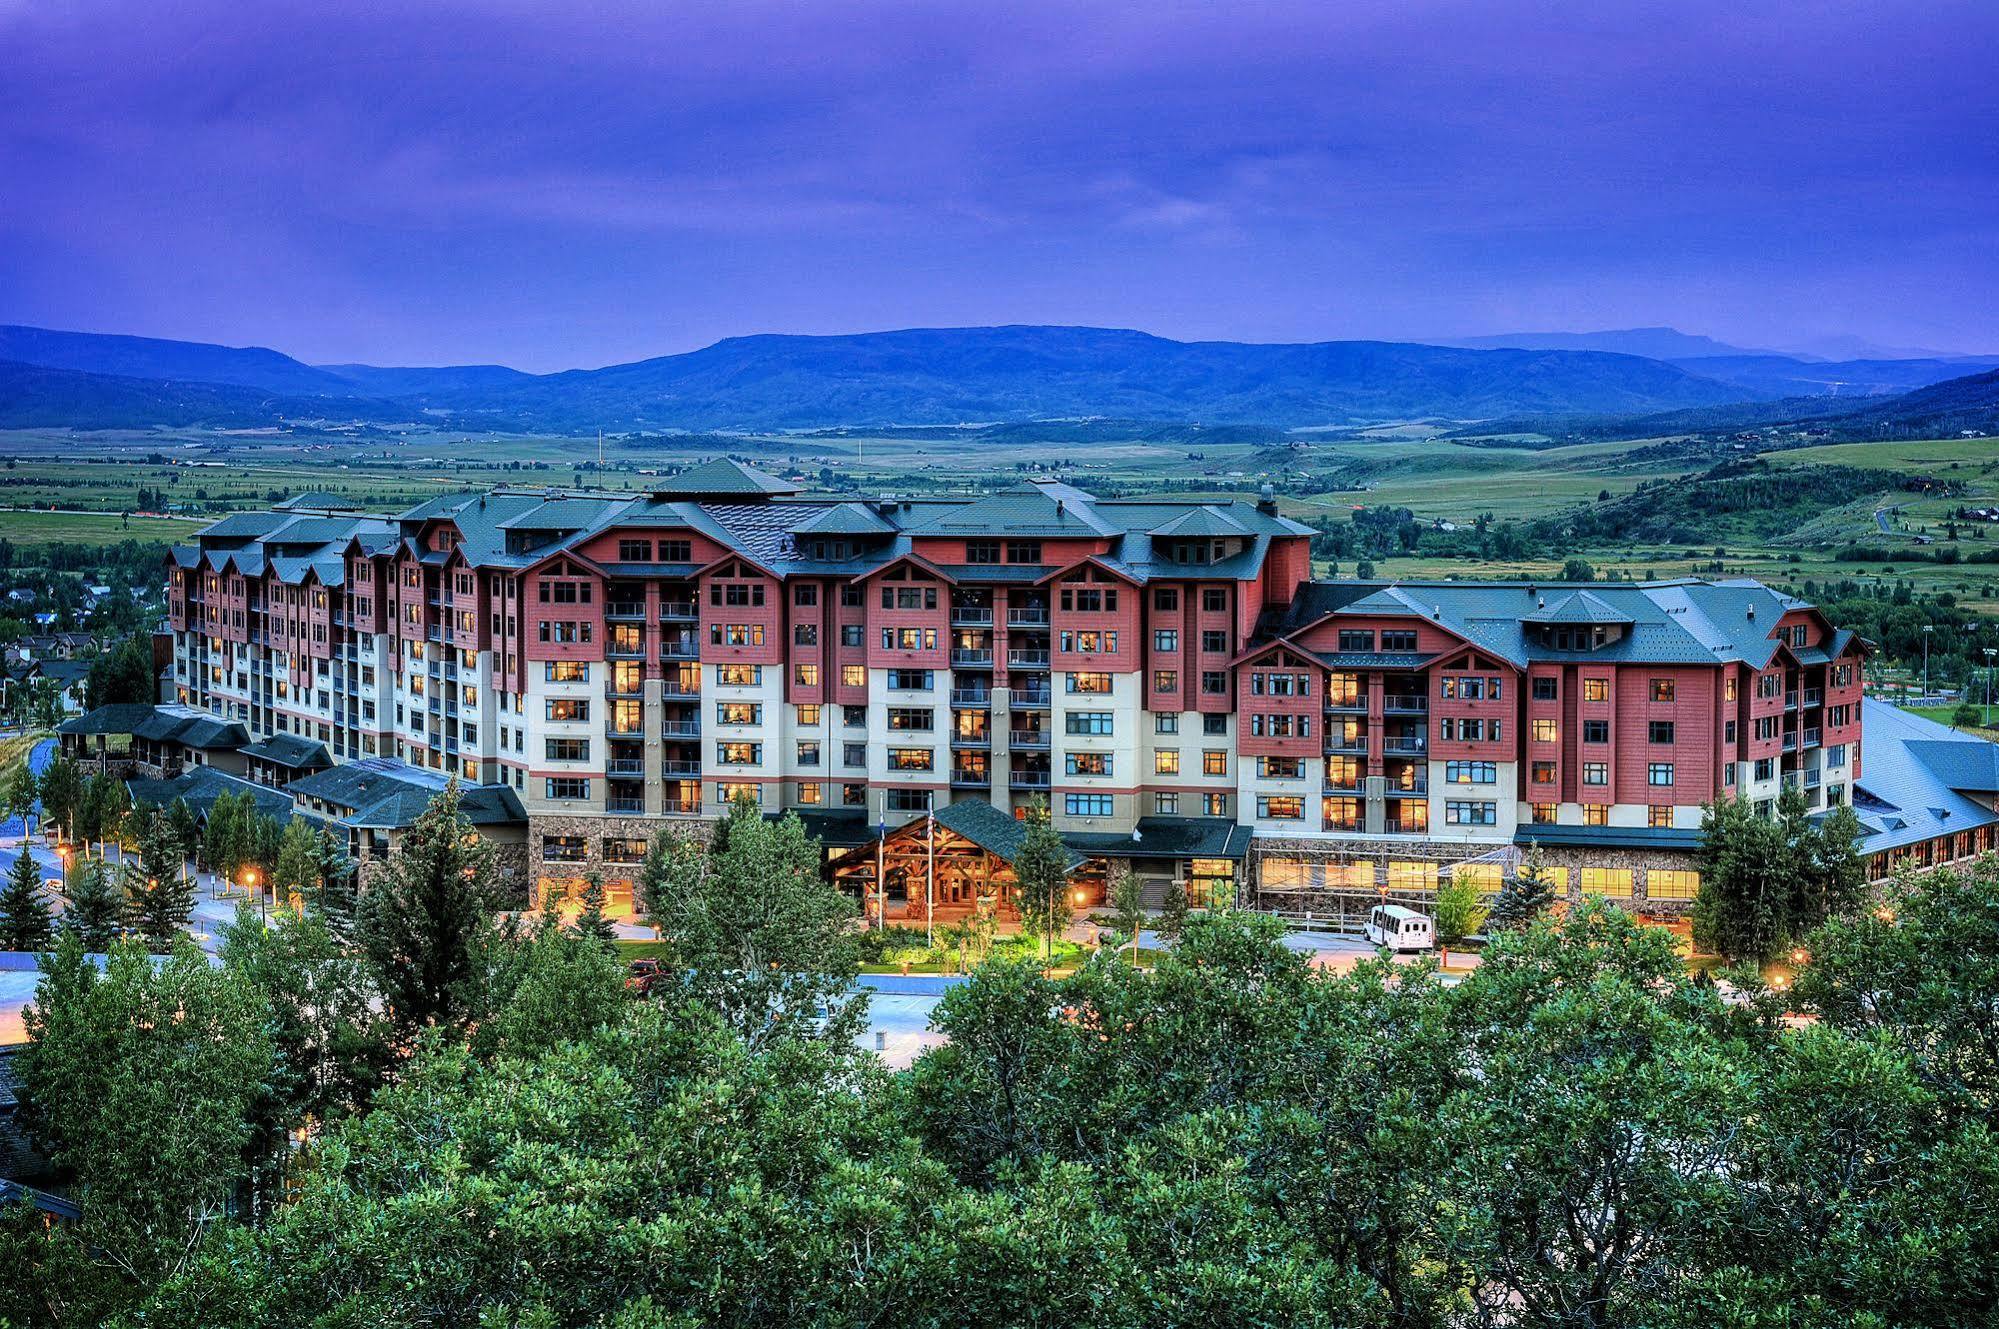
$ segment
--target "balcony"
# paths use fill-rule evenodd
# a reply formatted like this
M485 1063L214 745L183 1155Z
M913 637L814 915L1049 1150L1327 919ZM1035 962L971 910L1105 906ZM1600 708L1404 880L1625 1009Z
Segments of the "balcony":
M1794 732L1784 732L1782 739L1781 749L1786 752L1795 751L1798 747L1798 734Z
M661 727L663 736L671 738L699 738L701 730L700 722L696 720L672 720L663 722Z
M1349 778L1329 775L1323 780L1323 792L1338 794L1359 794L1364 786L1365 776L1356 775Z
M1784 693L1784 710L1789 711L1797 710L1799 706L1799 693L1795 690Z
M951 771L950 782L953 787L967 787L984 788L989 787L991 780L990 772L959 769L955 768Z
M1050 621L1049 611L1044 607L1009 608L1007 615L1008 626L1029 627L1046 627Z
M668 798L661 809L663 813L675 815L698 815L701 810L700 800L696 798Z
M635 640L620 640L614 637L605 644L605 657L612 659L642 659L644 655L644 643L642 638Z
M606 800L606 812L613 814L640 815L644 813L644 801L642 797L612 796Z
M643 620L645 616L645 606L643 601L614 601L606 604L605 611L607 619L630 620Z
M953 626L965 626L969 627L990 626L994 621L992 608L988 607L953 605L951 609L950 621Z
M613 676L605 681L604 694L608 699L635 699L642 696L642 680L629 680L622 683Z
M661 601L659 614L662 621L698 621L698 608L692 601Z
M661 658L667 660L686 661L699 659L699 641L693 637L679 637L664 639L661 644Z
M1804 747L1818 747L1821 742L1822 731L1816 727L1803 729L1802 740Z
M701 763L696 761L669 759L662 762L662 774L667 777L698 777L701 772Z
M645 765L642 758L614 758L606 761L605 769L608 777L643 777L645 773Z
M1366 713L1369 707L1369 695L1364 692L1342 696L1329 695L1324 708L1327 712L1342 713Z
M1337 734L1328 734L1324 751L1329 754L1346 755L1365 755L1369 752L1368 735L1366 730L1353 735Z
M606 719L605 734L616 737L637 737L643 735L643 719L620 719L613 716Z
M1050 662L1050 651L1043 649L1010 649L1007 654L1009 668L1046 668Z
M698 683L685 682L678 679L667 679L662 682L662 697L667 699L698 700L700 693Z
M1051 737L1048 730L1012 730L1009 734L1009 743L1011 747L1034 750L1045 750L1050 747Z
M994 651L990 648L953 648L951 652L951 662L953 666L990 668L994 661Z
M1027 770L1016 770L1010 773L1009 782L1013 788L1043 789L1048 788L1051 782L1051 775L1049 771Z
M1427 796L1427 775L1422 775L1408 783L1391 783L1385 787L1385 796L1391 798L1423 798Z
M980 689L953 689L950 694L951 704L955 707L978 709L985 709L991 707L991 691Z
M1390 737L1385 740L1383 749L1386 754L1422 755L1427 752L1427 739L1423 737Z
M1399 695L1384 695L1383 702L1384 713L1405 715L1414 714L1428 714L1428 697L1419 695L1401 694Z
M1052 690L1032 689L1014 690L1010 695L1011 705L1017 709L1048 710L1052 705Z
M1822 704L1823 697L1822 688L1808 687L1802 691L1803 705L1807 708L1817 707Z

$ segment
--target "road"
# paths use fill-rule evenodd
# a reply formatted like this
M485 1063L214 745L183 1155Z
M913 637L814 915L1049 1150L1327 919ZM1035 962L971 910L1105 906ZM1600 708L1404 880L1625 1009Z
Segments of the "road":
M1899 510L1900 505L1893 505L1876 509L1873 515L1879 529L1883 534L1897 534L1890 522L1891 515Z

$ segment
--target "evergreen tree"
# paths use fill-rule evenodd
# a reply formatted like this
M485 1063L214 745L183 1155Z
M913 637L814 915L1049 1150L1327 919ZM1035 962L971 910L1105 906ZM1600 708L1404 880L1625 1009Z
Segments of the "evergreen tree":
M197 859L201 846L201 829L196 815L185 799L176 799L166 810L167 821L178 847L179 854L183 861Z
M1116 915L1116 926L1129 947L1133 963L1137 958L1139 933L1143 926L1145 918L1140 884L1128 865L1121 865L1112 874L1109 886L1109 898Z
M308 904L326 923L328 928L335 936L344 940L352 936L356 923L358 902L357 897L356 863L346 852L340 841L329 828L321 827L315 839L315 875L318 885Z
M1705 809L1698 859L1702 881L1692 912L1692 931L1695 944L1734 960L1764 960L1775 954L1786 941L1793 865L1788 862L1784 834L1779 825L1758 815L1745 800L1725 796Z
M605 914L606 896L604 880L600 872L593 870L586 874L582 898L582 909L577 921L577 930L582 936L596 940L608 948L614 947L616 936L615 927Z
M67 884L68 904L63 917L64 929L77 935L85 950L94 953L106 953L119 936L125 902L103 863L86 857L79 857L69 870Z
M1069 893L1069 851L1052 825L1046 805L1038 802L1028 812L1026 832L1012 864L1016 882L1016 895L1024 930L1041 939L1043 960L1052 958L1053 942L1074 918Z
M272 885L278 902L287 904L295 898L302 901L316 898L321 890L319 837L303 817L294 816L283 829L272 875Z
M1556 898L1554 886L1538 843L1532 842L1513 876L1505 879L1486 919L1488 932L1519 931L1528 927L1552 906Z
M1185 932L1191 918L1191 911L1186 888L1169 883L1159 916L1154 923L1154 930L1161 939L1169 943L1176 943Z
M407 1037L428 1026L459 1026L471 1016L478 993L479 960L492 925L490 910L492 866L490 849L459 812L460 790L454 778L405 833L361 902L359 936L394 1025Z
M195 901L193 881L187 874L168 820L158 812L143 810L133 818L134 833L139 842L139 855L125 859L122 871L127 916L132 929L144 936L154 953L169 953L191 918Z
M49 905L41 890L41 873L28 844L24 843L4 886L0 888L0 951L36 952L46 950L53 940L54 930Z

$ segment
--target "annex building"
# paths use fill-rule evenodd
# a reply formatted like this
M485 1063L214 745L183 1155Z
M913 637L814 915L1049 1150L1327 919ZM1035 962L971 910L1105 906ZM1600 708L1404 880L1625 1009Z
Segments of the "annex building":
M829 499L729 460L660 478L654 492L513 487L441 497L395 515L358 512L323 494L221 519L171 554L168 601L174 645L166 698L174 710L240 726L251 745L240 778L315 798L313 815L351 821L367 789L339 769L354 764L418 790L453 775L479 795L526 879L562 886L593 870L628 884L652 837L749 797L769 814L796 809L827 845L829 874L860 889L887 887L889 916L918 908L941 847L954 881L939 913L1006 890L1010 830L1032 802L1045 802L1074 853L1077 890L1090 902L1110 867L1129 863L1156 899L1166 889L1338 921L1388 892L1421 895L1448 869L1496 886L1529 839L1571 872L1570 885L1671 914L1689 901L1701 803L1726 793L1768 805L1790 783L1820 809L1851 801L1861 770L1861 642L1806 604L1751 581L1561 584L1313 582L1307 528L1278 514L1275 503L1100 499L1064 483L1034 482L972 497ZM368 849L385 852L409 796L367 813Z

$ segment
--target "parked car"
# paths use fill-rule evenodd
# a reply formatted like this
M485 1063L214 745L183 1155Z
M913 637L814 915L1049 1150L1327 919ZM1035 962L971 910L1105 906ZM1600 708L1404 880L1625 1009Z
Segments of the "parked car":
M637 996L650 996L664 975L658 960L641 958L631 961L628 966L628 974L625 984L627 992Z
M1412 952L1433 949L1436 940L1434 919L1414 910L1394 905L1377 905L1371 911L1364 929L1364 936L1370 943L1394 952Z

